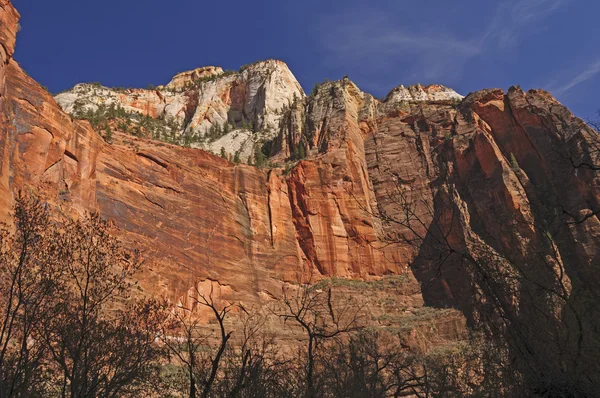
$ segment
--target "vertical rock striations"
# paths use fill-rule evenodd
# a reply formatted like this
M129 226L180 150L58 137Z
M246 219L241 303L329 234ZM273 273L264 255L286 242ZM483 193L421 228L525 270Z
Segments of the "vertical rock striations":
M426 304L458 307L474 323L486 317L486 297L493 295L516 321L552 328L561 320L562 306L537 287L581 291L584 298L598 301L600 254L600 146L597 133L556 101L549 93L539 90L482 90L464 98L452 90L438 85L394 88L383 101L364 93L347 78L322 84L308 97L284 63L272 60L259 62L233 73L211 66L179 74L165 87L119 90L85 83L53 98L25 73L12 58L19 15L8 1L0 0L0 208L6 216L15 191L26 188L36 191L65 212L97 211L105 218L114 220L124 243L144 250L148 264L140 279L143 290L179 299L199 283L219 287L222 294L250 299L277 294L282 281L294 281L307 267L318 277L369 278L412 271L420 283ZM261 168L232 162L201 150L124 134L118 124L146 126L163 121L158 138L196 137L184 143L250 163L259 148L271 167ZM109 144L85 121L72 119L70 114L91 112L112 107L117 119L104 121L116 130ZM534 309L541 307L553 319L539 320Z

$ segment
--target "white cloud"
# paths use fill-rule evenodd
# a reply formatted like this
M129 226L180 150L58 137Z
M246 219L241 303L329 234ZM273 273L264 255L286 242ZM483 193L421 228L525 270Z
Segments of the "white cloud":
M327 53L325 63L340 65L350 64L364 66L364 75L380 72L395 72L400 68L404 78L415 76L429 80L440 80L451 81L460 76L465 65L474 58L483 56L489 51L497 52L518 45L519 38L538 22L555 12L570 0L504 0L497 5L484 30L466 37L455 33L459 28L460 21L453 24L451 8L430 10L430 20L426 20L428 12L421 18L403 19L391 10L378 11L366 10L342 13L326 16L322 23L323 28L318 32ZM409 6L405 11L408 17L412 14ZM420 5L415 11L421 11L426 5Z
M562 95L566 93L578 85L595 77L600 73L600 61L596 61L587 65L573 77L568 81L559 85L555 85L550 90L553 94L558 96Z
M488 45L492 47L504 48L517 45L522 32L533 25L538 21L551 15L561 7L567 4L569 0L507 0L499 2L493 17L482 37L481 46Z
M380 71L387 70L392 71L400 64L410 63L426 77L435 79L444 74L448 74L462 66L463 62L480 52L479 44L474 40L460 40L449 34L444 34L431 29L426 29L419 31L411 31L385 15L372 13L368 15L362 15L354 20L348 16L335 18L334 26L329 28L323 33L326 37L324 44L328 54L327 63L344 64L357 64L375 68ZM331 22L328 18L328 27Z

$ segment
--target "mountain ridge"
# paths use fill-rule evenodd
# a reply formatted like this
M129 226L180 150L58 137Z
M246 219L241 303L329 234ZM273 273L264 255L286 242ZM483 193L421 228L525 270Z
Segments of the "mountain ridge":
M296 101L302 101L307 98L297 80L284 62L271 59L246 65L237 72L225 71L220 67L208 66L178 73L167 85L142 89L125 89L104 87L98 83L87 84L83 83L54 96L58 103L66 112L76 117L85 117L86 112L106 113L105 107L117 107L124 117L138 113L145 117L164 121L153 126L156 131L149 133L152 138L206 150L216 154L222 154L231 159L236 158L245 163L252 163L259 146L270 145L280 129L283 114ZM393 89L381 102L388 103L431 101L460 101L464 97L452 90L440 85L421 86L417 84L406 88L402 85ZM359 91L358 87L345 77L337 82L350 82ZM268 158L273 153L264 153ZM312 91L318 90L318 83ZM86 118L94 119L95 115Z
M90 210L114 222L124 245L144 251L147 265L138 278L141 293L183 301L199 283L212 285L226 301L249 303L269 301L287 284L302 282L301 271L309 270L314 279L337 278L372 280L391 275L405 275L409 284L420 286L422 301L428 306L459 309L472 326L489 316L489 296L518 324L536 321L535 331L555 331L572 302L556 300L538 286L541 281L582 292L580 296L595 298L600 288L600 177L594 165L600 164L598 134L544 90L486 89L459 98L439 86L430 86L431 95L418 87L393 90L385 102L363 92L347 78L321 84L308 97L286 72L271 74L249 68L238 74L201 82L198 87L171 96L171 102L163 101L154 89L121 93L107 90L106 96L141 112L122 114L115 104L115 119L104 113L96 131L88 120L78 120L62 110L54 99L12 59L18 15L9 1L0 0L0 110L0 210L6 220L16 192L24 188L38 193L51 207L76 216ZM186 131L223 137L236 133L239 122L248 136L224 158L208 152L149 139L147 131L161 113L179 117ZM550 375L560 371L545 356L544 342L537 341L530 352ZM256 163L261 154L270 162L259 167L244 164L240 150L245 145L244 157ZM78 118L95 120L98 112L85 110ZM538 320L537 307L548 311L549 319ZM595 328L593 318L581 328Z

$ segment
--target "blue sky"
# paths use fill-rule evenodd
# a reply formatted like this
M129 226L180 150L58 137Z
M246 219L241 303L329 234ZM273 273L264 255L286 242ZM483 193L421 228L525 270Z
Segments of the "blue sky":
M175 73L205 65L218 65L230 69L261 59L274 58L286 61L307 92L318 81L338 79L347 74L363 90L380 97L399 85L440 83L453 88L462 94L488 87L506 88L519 84L524 88L546 88L580 117L593 117L600 104L600 22L600 2L595 0L418 0L311 0L297 1L275 0L254 1L146 0L12 0L22 15L16 58L30 75L54 92L68 88L79 82L99 81L108 86L142 87L167 83Z

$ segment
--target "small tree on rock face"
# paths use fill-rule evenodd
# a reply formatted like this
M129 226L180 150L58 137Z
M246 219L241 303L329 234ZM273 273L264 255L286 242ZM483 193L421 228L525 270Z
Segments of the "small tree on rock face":
M253 129L253 125L248 119L244 118L242 120L241 128L245 130L249 130L249 131Z
M107 123L106 122L103 129L105 134L104 135L107 143L112 143L113 132L111 126Z
M265 165L266 161L266 157L262 151L260 145L256 145L254 149L254 164L258 167L262 167Z
M512 169L515 170L519 170L520 168L519 164L518 163L514 154L515 153L511 153L510 156L510 164Z
M310 94L311 97L314 97L318 92L320 86L318 82L316 82Z
M297 160L301 160L306 158L306 149L303 143L301 142L299 142L294 148L294 158Z

